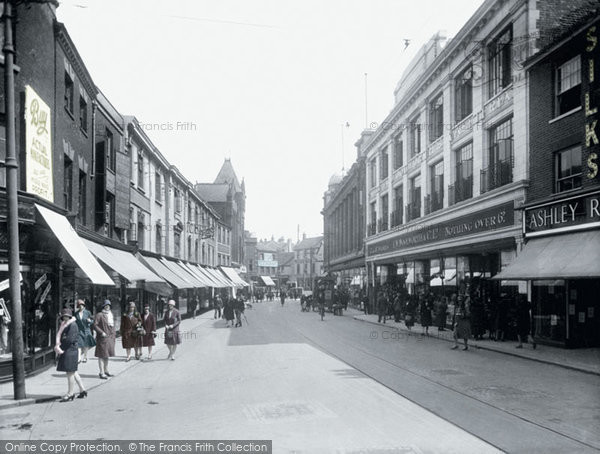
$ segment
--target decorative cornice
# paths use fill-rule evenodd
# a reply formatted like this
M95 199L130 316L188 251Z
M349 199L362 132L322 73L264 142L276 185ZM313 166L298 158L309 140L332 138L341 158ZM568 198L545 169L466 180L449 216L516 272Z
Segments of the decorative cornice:
M92 78L84 64L82 59L78 52L65 27L61 22L55 21L55 34L57 41L61 46L66 56L73 66L82 84L86 89L89 95L93 98L97 97L98 91Z

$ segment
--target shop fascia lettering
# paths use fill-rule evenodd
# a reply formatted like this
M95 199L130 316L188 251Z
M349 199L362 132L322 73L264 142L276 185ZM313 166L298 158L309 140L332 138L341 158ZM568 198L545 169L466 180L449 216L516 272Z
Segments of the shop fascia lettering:
M585 144L589 151L587 162L587 178L594 179L598 174L598 154L596 149L591 149L596 147L600 144L596 131L598 120L597 116L598 108L591 105L590 93L595 85L595 70L594 51L598 45L598 38L596 34L596 26L594 25L587 30L586 39L585 55L587 56L586 62L588 71L583 71L584 74L588 74L589 81L588 92L585 93L585 103L584 107L585 115Z
M526 221L525 223L526 233L533 233L542 230L579 225L596 221L600 221L600 194L596 194L592 196L584 196L546 206L528 209L525 213Z

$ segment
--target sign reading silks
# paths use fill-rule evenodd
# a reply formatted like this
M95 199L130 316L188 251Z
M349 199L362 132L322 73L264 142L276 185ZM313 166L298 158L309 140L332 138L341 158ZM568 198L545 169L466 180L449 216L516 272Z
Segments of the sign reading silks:
M49 201L54 203L53 185L52 145L51 138L51 111L49 107L28 84L25 95L26 108L25 108L26 142L26 191L37 195Z

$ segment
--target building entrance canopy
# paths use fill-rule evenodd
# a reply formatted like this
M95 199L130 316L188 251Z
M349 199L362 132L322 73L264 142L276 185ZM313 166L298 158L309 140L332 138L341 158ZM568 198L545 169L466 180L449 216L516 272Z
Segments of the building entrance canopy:
M501 272L495 275L492 279L513 280L572 279L600 277L600 231L581 232L535 239L529 241L514 261Z

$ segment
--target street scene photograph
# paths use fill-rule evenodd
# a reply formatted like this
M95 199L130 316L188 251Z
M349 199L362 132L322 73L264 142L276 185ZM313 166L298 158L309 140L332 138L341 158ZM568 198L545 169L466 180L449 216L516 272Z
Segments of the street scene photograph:
M599 0L223 0L0 0L0 347L0 453L110 453L483 454L488 453L563 454L600 452L600 5Z

